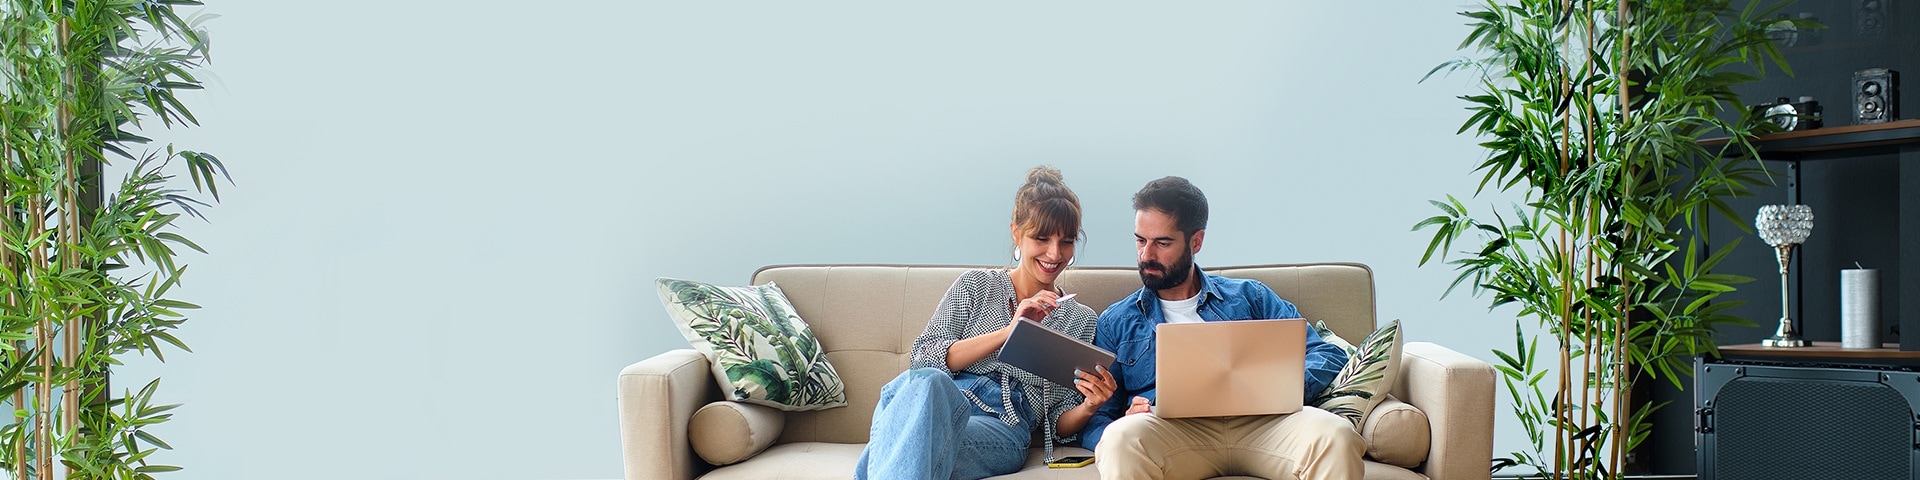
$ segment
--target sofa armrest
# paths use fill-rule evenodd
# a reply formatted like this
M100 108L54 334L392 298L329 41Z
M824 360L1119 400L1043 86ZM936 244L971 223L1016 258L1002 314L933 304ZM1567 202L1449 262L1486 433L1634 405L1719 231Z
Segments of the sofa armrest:
M711 467L694 456L688 436L688 425L695 411L710 402L720 400L720 393L705 357L693 349L679 349L666 352L628 366L620 372L617 383L620 429L626 480L652 479L689 480Z
M1433 343L1409 342L1404 345L1400 376L1392 394L1419 409L1430 417L1432 432L1431 449L1420 471L1432 480L1490 480L1494 423L1493 415L1496 391L1494 370L1488 363Z

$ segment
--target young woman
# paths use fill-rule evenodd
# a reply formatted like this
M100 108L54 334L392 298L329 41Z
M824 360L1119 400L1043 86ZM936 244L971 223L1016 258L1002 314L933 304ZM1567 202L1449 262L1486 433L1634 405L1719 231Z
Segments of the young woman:
M1073 387L1059 386L998 361L996 354L1019 317L1033 319L1052 329L1092 342L1097 316L1092 309L1073 300L1059 301L1067 293L1054 283L1072 260L1080 230L1080 204L1054 167L1033 168L1016 196L1010 229L1018 265L1010 269L970 270L952 284L911 353L911 368L883 387L874 417L870 441L859 460L855 478L975 479L1015 472L1024 464L1035 429L1045 432L1047 458L1051 459L1054 443L1071 441L1095 411L1111 396L1116 384L1104 368L1082 373Z

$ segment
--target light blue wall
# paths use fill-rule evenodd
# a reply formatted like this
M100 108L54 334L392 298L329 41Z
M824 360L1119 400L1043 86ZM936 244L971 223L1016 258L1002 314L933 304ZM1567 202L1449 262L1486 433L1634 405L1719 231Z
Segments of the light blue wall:
M668 323L651 284L659 275L742 284L759 265L802 262L1007 263L1007 210L1026 168L1056 164L1085 203L1087 239L1079 265L1131 265L1129 195L1148 180L1173 173L1190 178L1212 198L1214 214L1202 265L1358 260L1376 268L1382 319L1405 319L1408 335L1491 360L1490 348L1510 344L1511 319L1488 314L1479 299L1436 300L1453 276L1443 268L1414 268L1427 234L1408 227L1434 212L1425 200L1471 192L1479 150L1454 132L1463 116L1464 77L1417 83L1466 33L1454 3L1408 0L1380 2L868 2L348 1L330 2L213 1L214 63L208 91L190 99L206 126L163 136L225 158L237 182L206 223L190 222L187 234L214 253L194 258L183 296L204 306L180 334L196 352L123 368L121 386L163 374L165 398L187 404L161 432L180 450L162 456L207 479L409 478L554 479L618 478L621 474L613 392L615 372L630 363L686 344ZM1517 448L1518 429L1502 423L1497 452Z

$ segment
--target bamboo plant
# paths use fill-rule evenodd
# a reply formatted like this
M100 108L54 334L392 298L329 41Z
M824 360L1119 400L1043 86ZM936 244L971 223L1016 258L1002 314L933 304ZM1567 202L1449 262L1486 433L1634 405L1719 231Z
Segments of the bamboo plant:
M1710 334L1716 325L1746 323L1723 312L1739 303L1715 298L1752 279L1713 271L1739 240L1708 252L1708 216L1718 213L1744 226L1725 201L1771 180L1748 140L1772 127L1740 102L1731 87L1758 79L1769 66L1788 68L1760 22L1774 12L1749 5L1736 10L1728 0L1490 0L1464 15L1473 29L1461 46L1479 56L1446 62L1429 73L1468 71L1478 74L1478 93L1462 96L1472 114L1459 130L1476 134L1489 154L1475 169L1481 178L1477 195L1491 188L1524 198L1507 212L1476 213L1453 195L1432 203L1442 212L1415 225L1436 230L1420 263L1439 257L1460 273L1446 294L1467 283L1477 295L1489 295L1492 307L1511 306L1536 322L1555 353L1543 362L1536 354L1540 342L1517 322L1514 350L1496 350L1505 388L1533 449L1495 459L1492 469L1519 468L1544 478L1620 479L1624 455L1650 433L1649 414L1661 406L1641 404L1628 396L1632 382L1644 378L1666 379L1678 387L1694 355L1716 350ZM1705 147L1698 141L1709 132L1733 138L1721 146ZM1470 235L1478 239L1477 248L1455 252L1452 243Z
M189 350L174 333L194 306L173 296L187 267L178 261L175 248L202 249L176 231L181 216L202 217L200 194L218 200L216 181L227 180L225 167L211 154L150 144L142 129L197 125L197 120L175 93L201 88L194 74L207 60L207 35L199 23L207 17L183 12L200 4L191 0L0 0L0 202L0 394L10 418L0 429L0 473L14 479L148 478L180 467L163 464L153 454L171 447L150 430L170 418L173 405L159 405L158 381L116 392L107 375L129 355L153 355L163 361L166 349ZM101 173L112 169L126 172L111 182Z

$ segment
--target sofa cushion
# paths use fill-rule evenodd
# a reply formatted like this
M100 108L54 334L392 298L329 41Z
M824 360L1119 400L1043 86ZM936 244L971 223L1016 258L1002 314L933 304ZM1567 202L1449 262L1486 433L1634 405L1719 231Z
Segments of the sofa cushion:
M1350 354L1348 361L1328 387L1310 401L1312 405L1347 418L1359 430L1370 411L1384 400L1394 384L1399 371L1402 346L1399 321L1395 320L1368 335L1358 346L1347 342L1325 326L1323 321L1314 326L1322 339L1339 346Z
M696 411L689 423L689 441L696 454L709 463L716 465L729 465L748 459L764 450L778 438L784 427L783 414L778 410L769 407L729 401L712 402Z
M784 410L813 410L847 405L844 386L838 374L826 360L819 343L777 286L771 283L762 286L726 287L684 280L662 278L657 280L659 295L676 326L693 347L709 358L716 379L728 400L765 405Z
M1360 430L1361 435L1367 442L1367 456L1383 463L1410 468L1417 467L1426 459L1431 443L1431 430L1429 418L1421 410L1388 395L1369 415Z
M701 480L845 480L852 477L865 444L813 442L797 442L774 445L758 455L751 461L717 468L697 478Z

